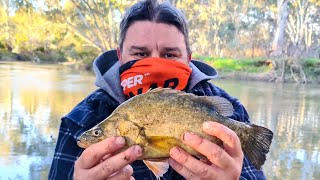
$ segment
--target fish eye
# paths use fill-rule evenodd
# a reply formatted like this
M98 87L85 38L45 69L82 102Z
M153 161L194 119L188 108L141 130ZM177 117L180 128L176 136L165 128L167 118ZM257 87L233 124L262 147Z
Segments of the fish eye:
M100 129L97 129L93 130L92 134L95 136L100 136L101 132L101 130Z

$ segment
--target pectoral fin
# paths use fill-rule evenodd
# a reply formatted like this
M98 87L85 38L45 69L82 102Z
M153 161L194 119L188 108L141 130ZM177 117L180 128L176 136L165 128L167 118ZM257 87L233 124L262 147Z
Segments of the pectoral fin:
M151 159L168 158L169 156L169 151L175 146L179 146L181 143L182 142L178 139L172 137L164 136L153 136L149 137L146 137L147 145L143 148L145 149L144 158L147 159Z
M169 167L168 159L164 160L166 161L157 161L159 162L144 160L143 161L146 165L153 173L156 177L157 179L161 179L159 178L161 177L168 171Z

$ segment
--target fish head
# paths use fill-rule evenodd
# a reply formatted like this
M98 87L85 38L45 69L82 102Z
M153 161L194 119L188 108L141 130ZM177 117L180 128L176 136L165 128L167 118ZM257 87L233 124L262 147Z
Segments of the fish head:
M85 132L78 138L77 143L79 147L86 148L92 145L105 139L105 135L103 129L99 126L95 126L89 130Z
M135 118L124 110L123 112L119 110L121 112L117 112L113 113L107 118L92 128L86 131L78 138L77 143L79 147L86 148L105 139L116 136L121 136L125 138L126 140L126 145L129 146L139 143L136 141L142 141L141 138L144 139L140 136L145 136L144 133L144 127L140 127L138 122L131 121ZM141 145L143 145L143 143L148 143L144 141L143 142Z
M120 116L117 114L113 114L103 121L92 128L86 131L77 139L77 143L79 147L86 148L107 138L113 137L114 136L118 136L120 135L118 127L119 121Z

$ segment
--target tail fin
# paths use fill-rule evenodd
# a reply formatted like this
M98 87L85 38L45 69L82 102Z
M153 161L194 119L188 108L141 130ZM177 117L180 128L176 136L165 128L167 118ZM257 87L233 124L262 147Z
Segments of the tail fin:
M266 155L269 151L270 147L273 137L273 132L270 130L264 127L252 124L251 123L251 128L252 128L249 134L249 136L246 142L247 143L242 143L243 147L244 154L249 158L252 163L257 169L261 169L261 167L264 163L266 160Z

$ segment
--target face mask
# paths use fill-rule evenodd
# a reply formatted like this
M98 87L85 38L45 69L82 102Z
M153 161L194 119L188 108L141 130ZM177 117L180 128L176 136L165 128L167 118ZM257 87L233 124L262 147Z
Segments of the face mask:
M141 94L146 92L150 89L153 89L158 87L169 88L180 90L184 90L186 88L191 72L191 68L183 63L171 60L160 58L151 57L139 60L130 61L120 67L120 72L121 86L123 87L123 91L125 95L128 99L136 95Z

